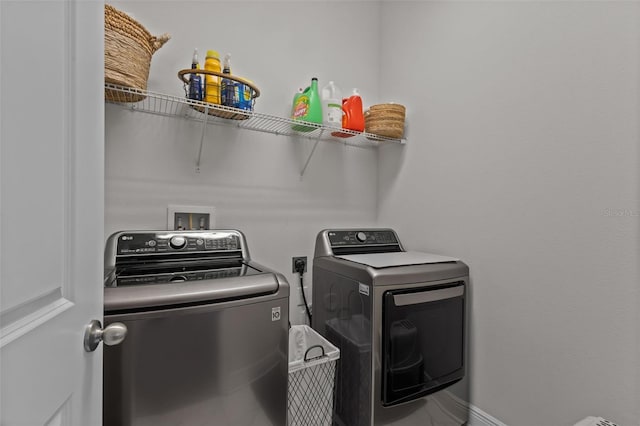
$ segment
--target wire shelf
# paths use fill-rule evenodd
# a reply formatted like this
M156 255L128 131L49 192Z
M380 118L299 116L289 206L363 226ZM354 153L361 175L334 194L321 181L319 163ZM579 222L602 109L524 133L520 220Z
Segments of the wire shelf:
M105 87L115 100L106 101L129 109L164 116L175 116L198 121L205 121L209 124L231 126L255 131L315 140L323 140L343 143L356 146L373 147L391 143L404 144L405 139L394 139L363 132L328 127L313 123L304 122L257 112L238 109L221 105L216 105L175 96L148 91L123 87L105 83ZM144 96L143 100L134 103L126 102L127 95L135 95ZM223 118L207 112L211 110L230 118ZM293 127L304 127L306 131L293 130Z
M341 143L346 145L364 148L374 148L387 144L404 144L406 139L395 139L368 133L329 127L313 123L285 118L267 114L198 101L176 96L149 91L124 87L106 83L104 92L109 95L106 102L126 109L168 117L178 117L203 123L200 147L196 162L196 170L199 171L205 131L208 124L226 126L272 134L312 140L316 141L301 171L303 175L320 140ZM142 99L137 102L129 102L128 99Z

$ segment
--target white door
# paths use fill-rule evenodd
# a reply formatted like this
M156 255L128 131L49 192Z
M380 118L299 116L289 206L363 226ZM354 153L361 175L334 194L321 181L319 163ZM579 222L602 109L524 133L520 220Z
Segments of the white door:
M101 425L102 377L102 345L94 352L85 352L83 345L84 327L92 319L102 320L103 176L104 164L103 37L103 0L0 0L0 375L0 425L5 426L97 426Z

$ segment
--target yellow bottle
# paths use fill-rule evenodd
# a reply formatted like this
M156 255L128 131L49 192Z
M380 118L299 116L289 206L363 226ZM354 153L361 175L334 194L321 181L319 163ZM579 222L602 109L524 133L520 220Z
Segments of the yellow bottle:
M221 104L220 91L220 77L207 74L205 76L205 94L204 98L206 102L214 104ZM208 50L206 56L204 65L204 69L217 72L221 71L220 61L218 52L214 50Z

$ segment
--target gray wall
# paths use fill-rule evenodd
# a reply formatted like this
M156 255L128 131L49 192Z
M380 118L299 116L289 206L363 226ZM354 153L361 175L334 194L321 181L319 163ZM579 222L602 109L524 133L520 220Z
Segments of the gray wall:
M193 47L232 52L234 72L254 80L263 92L257 103L258 111L286 115L295 90L317 75L322 85L332 78L346 91L358 86L367 105L392 100L408 105L408 144L374 151L321 143L303 179L298 176L310 143L245 131L208 128L201 174L194 171L200 127L184 120L143 115L106 107L106 230L165 227L167 204L214 205L218 210L217 227L239 228L247 233L253 258L285 273L293 285L292 306L299 302L296 277L289 272L291 255L312 255L314 235L324 227L377 225L396 227L406 247L462 257L472 270L472 330L471 369L472 403L511 426L568 426L588 415L604 416L625 426L636 426L640 417L639 256L639 46L640 10L637 2L220 2L130 1L113 4L133 14L155 34L170 32L173 38L154 56L148 89L182 96L177 70L188 67ZM304 321L298 310L294 311L293 323Z
M383 149L379 153L379 224L396 228L407 247L458 256L471 265L472 288L471 403L512 426L568 426L589 415L602 416L626 426L640 425L639 255L640 189L639 162L640 2L539 2L384 2L381 46L386 61L381 76L381 98L399 98L409 106L409 141L404 150Z
M333 143L320 143L302 179L300 171L313 145L311 141L211 126L207 129L200 174L194 171L202 127L198 123L131 112L107 104L106 113L106 234L123 229L165 229L168 204L215 206L217 210L216 228L238 228L246 234L251 254L255 260L286 275L291 285L292 324L305 321L298 306L301 300L297 275L291 274L291 256L305 256L312 260L315 236L321 229L335 227L370 226L375 222L377 191L377 151ZM232 53L232 73L252 79L262 92L256 103L256 112L288 116L296 89L309 85L313 76L318 77L321 87L333 79L346 91L358 86L366 104L377 103L379 66L378 33L379 6L375 3L294 2L154 1L113 2L119 9L131 14L153 34L171 33L172 39L153 56L148 90L184 97L182 84L177 77L178 70L189 68L194 47L198 47L202 64L207 49L217 49L221 55ZM354 37L368 42L355 44ZM311 278L309 273L304 282L310 285Z

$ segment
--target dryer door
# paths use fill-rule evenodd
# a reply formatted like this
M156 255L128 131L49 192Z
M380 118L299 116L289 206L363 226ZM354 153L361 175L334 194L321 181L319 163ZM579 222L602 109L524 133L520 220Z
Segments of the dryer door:
M465 285L462 280L444 285L387 291L383 295L383 323L382 340L383 346L382 369L382 402L385 407L419 398L443 388L461 379L464 375L464 363Z

